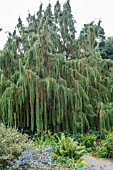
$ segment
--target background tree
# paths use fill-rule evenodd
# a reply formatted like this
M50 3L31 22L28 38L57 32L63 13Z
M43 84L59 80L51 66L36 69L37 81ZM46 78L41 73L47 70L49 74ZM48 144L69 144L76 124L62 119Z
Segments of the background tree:
M102 45L102 53L103 51L102 55L103 60L104 58L108 59L112 59L113 61L113 37L109 37L105 40L104 45L103 47Z

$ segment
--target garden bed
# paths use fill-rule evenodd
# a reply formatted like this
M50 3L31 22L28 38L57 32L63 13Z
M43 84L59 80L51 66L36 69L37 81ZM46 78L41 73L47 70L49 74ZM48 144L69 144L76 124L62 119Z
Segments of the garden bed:
M113 132L103 130L104 137L99 136L94 132L88 133L84 135L80 134L71 134L59 132L60 133L52 134L49 130L44 131L41 133L36 133L32 138L26 135L19 133L16 129L7 127L7 128L1 123L0 130L1 131L0 138L0 170L37 170L93 170L113 170ZM102 137L99 139L96 137Z

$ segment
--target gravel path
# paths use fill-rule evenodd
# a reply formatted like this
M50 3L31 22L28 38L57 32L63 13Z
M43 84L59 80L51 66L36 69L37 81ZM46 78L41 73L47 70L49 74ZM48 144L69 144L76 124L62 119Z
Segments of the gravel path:
M113 159L110 159L106 158L108 159L104 158L96 158L90 155L84 155L82 158L84 159L86 164L84 168L84 170L113 170Z

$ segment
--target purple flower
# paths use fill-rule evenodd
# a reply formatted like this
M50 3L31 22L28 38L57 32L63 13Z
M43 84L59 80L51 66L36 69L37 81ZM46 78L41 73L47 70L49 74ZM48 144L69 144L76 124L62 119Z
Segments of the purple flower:
M39 170L39 168L37 166L33 169L35 170Z

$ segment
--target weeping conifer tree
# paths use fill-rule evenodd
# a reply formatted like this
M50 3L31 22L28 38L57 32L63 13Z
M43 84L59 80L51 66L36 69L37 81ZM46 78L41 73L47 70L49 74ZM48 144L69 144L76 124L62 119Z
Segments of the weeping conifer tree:
M58 28L60 37L61 42L60 46L61 46L63 51L65 52L66 58L67 60L70 55L72 59L74 57L75 45L75 35L76 31L75 26L76 21L75 21L73 16L72 13L70 4L70 0L68 0L64 3L63 8L63 10L61 10L61 6L59 0L57 0L57 1L54 8L54 12L55 22Z
M70 55L70 49L64 48L63 43L64 34L55 25L57 13L52 14L50 3L45 11L42 10L42 3L37 14L32 16L29 13L27 19L28 23L28 27L24 26L20 18L18 19L17 30L19 31L19 35L14 30L13 34L9 34L8 40L0 54L0 93L1 97L0 104L0 116L4 124L17 127L22 126L29 128L33 131L37 129L41 131L50 129L54 132L63 131L73 132L74 133L79 132L83 133L90 128L95 129L100 129L105 128L109 131L113 126L113 60L103 60L100 55L98 43L96 47L94 44L99 31L100 22L96 25L87 25L87 34L83 32L78 39L72 38L68 39L69 44L76 41L75 52L73 50L73 45L71 52L75 53L78 57L79 59L65 60L63 52L67 50L67 54ZM68 0L61 12L60 6L56 8L64 17L65 8L70 7ZM84 49L82 53L80 49ZM61 27L65 25L62 23ZM70 36L67 31L68 37ZM61 43L62 49L60 46Z

